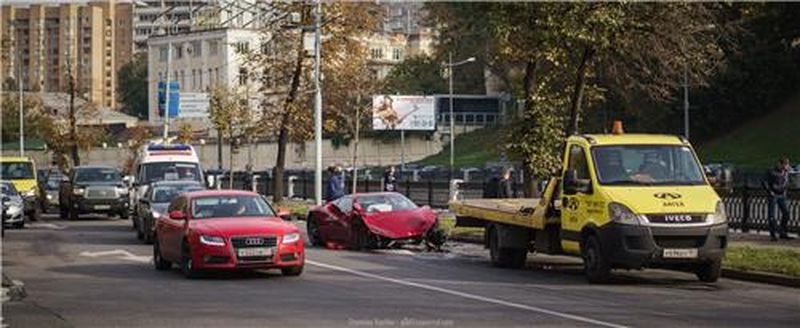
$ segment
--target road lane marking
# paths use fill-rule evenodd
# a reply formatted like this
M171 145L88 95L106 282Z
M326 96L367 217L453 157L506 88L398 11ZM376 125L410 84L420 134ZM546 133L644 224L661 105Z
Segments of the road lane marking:
M405 280L386 277L343 267L327 264L306 259L305 263L335 271L343 272L362 277L388 282L400 285L438 292L472 300L524 310L532 312L540 313L574 321L591 324L599 326L619 328L627 326L598 320L585 317L546 309L538 307L505 301L498 299L486 297L420 283L413 282Z
M133 254L126 250L116 249L116 250L93 252L84 251L78 255L82 256L95 258L103 256L108 256L117 255L119 259L143 263L148 263L152 260L152 256L140 256Z
M58 230L62 230L67 228L67 226L59 225L51 223L47 223L38 222L34 223L30 223L26 226L29 228L44 228Z

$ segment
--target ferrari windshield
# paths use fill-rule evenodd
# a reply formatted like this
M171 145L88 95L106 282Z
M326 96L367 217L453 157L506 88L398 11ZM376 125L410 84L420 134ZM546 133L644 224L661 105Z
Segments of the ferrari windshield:
M592 148L592 154L596 168L599 182L604 185L695 185L704 184L703 172L691 148L679 145L617 145L613 146L597 146Z
M271 217L275 216L274 212L267 202L259 196L241 195L222 195L220 196L212 196L200 197L192 199L191 204L192 217L196 219L215 218L254 217L262 217L266 216Z
M378 195L359 196L357 202L368 212L381 212L398 211L414 209L418 208L418 206L401 194L376 194Z

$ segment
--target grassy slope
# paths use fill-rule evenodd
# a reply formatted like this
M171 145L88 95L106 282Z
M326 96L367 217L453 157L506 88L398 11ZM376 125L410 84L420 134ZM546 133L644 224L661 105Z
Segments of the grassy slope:
M456 167L465 167L469 166L482 167L488 162L498 161L500 158L500 148L503 142L503 130L499 128L485 128L456 136L455 143L454 163ZM449 165L450 151L447 143L441 152L423 159L416 163L424 165Z
M765 168L773 165L779 156L788 155L793 164L800 161L800 97L795 97L778 109L761 117L744 124L724 136L699 146L698 151L703 163L722 162L733 163L740 167L755 168Z

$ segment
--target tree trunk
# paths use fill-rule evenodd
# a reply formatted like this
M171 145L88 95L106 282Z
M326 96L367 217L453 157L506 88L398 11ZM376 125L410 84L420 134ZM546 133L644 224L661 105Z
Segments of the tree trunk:
M526 64L525 73L523 80L523 91L526 103L525 104L525 110L529 111L533 109L534 104L532 100L535 93L532 87L535 85L536 77L540 65L538 60L531 60ZM523 158L523 173L524 177L523 186L523 194L527 197L534 197L538 191L536 187L535 179L529 158Z
M283 112L280 124L278 139L278 147L275 167L273 169L273 202L278 203L282 201L284 188L283 177L286 155L286 150L289 137L290 111L297 96L297 92L299 88L302 71L303 55L303 40L305 33L301 33L298 43L297 59L295 65L288 96L283 107Z
M229 189L233 189L234 183L233 184L234 178L234 139L232 135L230 135L229 138Z
M357 193L357 188L358 168L357 164L358 156L358 152L360 128L360 110L361 94L359 93L356 97L356 101L355 106L356 110L355 125L355 133L354 148L352 165L353 169L352 194Z
M568 127L566 131L566 137L579 133L579 120L586 81L586 73L589 62L592 60L595 52L594 48L590 46L586 46L583 53L580 64L577 70L575 83L570 108L570 119Z

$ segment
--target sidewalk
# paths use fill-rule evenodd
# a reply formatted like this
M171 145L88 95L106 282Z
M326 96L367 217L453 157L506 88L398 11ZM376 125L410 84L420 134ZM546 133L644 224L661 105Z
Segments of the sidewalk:
M757 232L753 231L745 233L730 231L729 236L731 245L736 245L758 247L760 247L794 248L800 250L800 238L795 234L789 234L789 236L794 237L794 239L788 240L779 239L778 241L771 241L770 238L769 233L765 231Z

